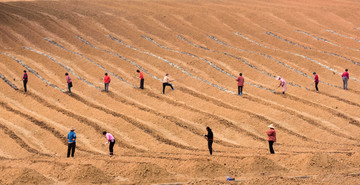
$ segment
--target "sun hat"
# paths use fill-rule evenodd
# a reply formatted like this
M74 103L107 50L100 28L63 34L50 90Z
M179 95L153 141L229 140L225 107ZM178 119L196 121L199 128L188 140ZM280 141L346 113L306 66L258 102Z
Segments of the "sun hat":
M71 129L73 132L76 128L75 127L71 127Z
M282 77L278 76L277 75L276 80L280 80L280 78Z
M272 128L274 129L274 128L273 124L271 124L267 127Z

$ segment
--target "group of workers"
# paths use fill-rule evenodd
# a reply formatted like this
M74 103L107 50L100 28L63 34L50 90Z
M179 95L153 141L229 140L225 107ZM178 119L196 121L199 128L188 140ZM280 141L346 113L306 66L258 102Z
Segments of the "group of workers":
M271 129L265 132L268 136L269 149L271 154L275 154L273 147L274 142L276 142L276 135L275 128L273 124L270 124L268 127ZM203 136L207 138L208 142L208 147L210 154L211 155L212 155L213 149L212 150L213 138L213 133L210 127L206 127L206 129L208 133L207 135L204 134Z
M74 156L76 145L76 139L77 139L74 126L73 126L67 136L68 141L68 145L67 156L69 158L71 153L71 157L75 157ZM273 147L274 142L276 142L276 133L273 124L270 124L268 127L271 129L265 132L268 136L268 140L270 152L271 154L275 154ZM115 140L114 136L106 131L103 131L103 135L105 136L107 141L105 145L109 144L109 154L111 158L113 155L113 149L115 144ZM213 151L212 147L213 143L213 140L214 136L212 131L210 127L206 127L207 134L202 135L207 138L208 143L208 147L210 155L212 155Z
M238 83L238 95L242 95L243 94L244 78L242 75L242 73L241 72L236 80ZM345 73L344 71L341 76L343 81L343 89L348 89L348 84L349 76L348 69L345 69ZM276 80L280 80L280 84L277 86L283 88L282 90L282 94L285 94L285 92L287 89L287 84L286 80L282 77L277 75ZM318 85L320 81L319 82L319 77L317 73L315 72L313 72L314 77L314 81L316 92L320 92L319 91Z
M68 150L67 157L74 156L76 144L76 139L75 128L72 128L67 137L68 139ZM266 131L268 138L270 153L274 155L273 143L276 142L276 133L273 124L269 125L270 130ZM104 144L109 144L109 153L111 157L113 154L113 149L115 142L115 138L108 132L104 131L103 133L108 141ZM210 127L206 127L208 134L206 135L204 134L208 141L208 148L211 156L212 155L213 133ZM243 95L244 78L241 72L236 79L238 88L238 95ZM173 86L170 82L175 81L169 78L169 74L166 74L163 80L163 94L165 94L165 90L166 86L170 86L172 90L175 90ZM348 84L349 76L348 69L345 69L345 72L341 75L343 82L343 88L348 90ZM284 94L287 89L287 83L285 79L278 75L275 79L281 81L278 87L282 87L282 94ZM104 92L109 92L109 85L111 81L110 75L109 77L107 73L105 73L104 82L105 88ZM69 94L71 94L71 87L73 86L71 78L68 73L65 73ZM27 92L27 87L28 77L27 72L28 71L24 70L23 81L24 88L24 92ZM139 70L135 72L139 73L140 85L140 89L144 89L144 77L143 73ZM314 77L314 81L316 92L319 92L318 86L319 82L319 75L313 72Z
M243 95L244 78L241 72L237 78L236 78L238 89L238 95ZM169 78L169 74L166 74L163 80L163 94L165 94L165 90L166 86L170 86L172 90L176 90L170 82L175 81ZM343 87L344 89L348 89L348 85L349 75L348 69L345 69L345 73L344 71L341 76L342 78L343 83ZM282 77L277 75L276 80L280 80L280 83L278 87L282 87L282 94L284 94L287 89L287 84L286 80ZM105 73L104 82L105 87L104 90L105 92L109 92L109 85L111 81L110 75L109 77L107 73ZM71 94L71 87L73 86L72 81L68 73L65 73L69 94ZM144 77L143 73L139 70L135 71L141 76L137 77L140 79L140 89L144 89ZM24 92L27 92L27 88L28 76L26 70L24 70L23 81L24 88ZM313 72L314 77L314 81L316 92L319 92L318 85L320 81L319 82L319 77L317 73Z
M75 128L73 126L70 130L70 131L67 136L68 141L68 145L67 156L69 158L71 153L71 157L74 157L76 145L76 141L77 137L75 132ZM102 133L105 137L107 141L104 145L110 144L109 145L109 153L110 157L113 156L113 150L115 143L115 139L112 134L108 133L107 131L103 131L103 133Z

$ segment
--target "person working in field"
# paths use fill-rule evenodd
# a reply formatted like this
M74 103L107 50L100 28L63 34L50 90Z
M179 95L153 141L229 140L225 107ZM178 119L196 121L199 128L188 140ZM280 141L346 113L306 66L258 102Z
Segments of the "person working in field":
M279 76L275 79L278 80L280 80L280 83L278 87L280 87L280 85L283 89L282 94L285 94L285 92L287 89L287 83L284 78L283 78Z
M173 81L175 80L170 80L170 77L169 79L168 74L166 74L163 80L163 94L165 94L165 88L166 86L170 86L172 89L173 91L174 89L171 83L168 83Z
M68 73L65 73L67 83L70 96L71 94L71 88L73 85L72 86L72 81Z
M24 74L22 80L23 80L24 92L27 92L27 87L28 77L27 72L28 71L24 70Z
M276 134L273 124L270 124L268 127L271 129L267 131L266 132L267 136L268 134L268 140L270 152L271 154L275 154L273 147L274 142L276 142Z
M342 75L343 84L343 88L347 90L348 88L347 89L349 77L348 69L345 69L345 71Z
M75 150L76 146L76 140L77 136L76 138L75 128L73 126L67 136L68 142L67 158L69 158L70 157L70 153L71 153L71 157L74 157Z
M107 143L106 141L105 145L108 144L109 144L109 155L112 156L113 156L113 149L115 142L115 138L112 136L113 135L105 131L103 131L103 136L104 134L107 140Z
M139 73L140 85L140 89L144 89L144 78L143 73L139 70L136 71Z
M207 135L204 134L203 136L207 138L208 142L208 147L210 154L211 155L212 155L212 151L213 137L213 133L210 127L206 127L206 129L208 133Z
M242 73L240 73L238 78L236 80L238 83L238 95L242 95L244 82L244 77L242 77Z
M319 78L317 74L315 73L317 72L313 72L314 78L315 87L317 92L319 92L318 86L319 80Z
M105 88L105 92L108 92L110 81L111 83L111 78L109 77L107 73L105 73L104 82Z

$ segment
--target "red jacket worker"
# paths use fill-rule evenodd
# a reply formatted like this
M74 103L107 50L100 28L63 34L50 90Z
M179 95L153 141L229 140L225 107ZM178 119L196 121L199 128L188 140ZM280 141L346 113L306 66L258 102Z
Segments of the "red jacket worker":
M111 82L111 78L109 77L107 73L105 73L104 81L105 87L105 92L108 92L109 84Z
M347 86L349 78L349 76L348 69L345 69L345 72L342 74L343 86L344 89L348 89Z
M140 83L140 89L144 89L144 78L143 73L139 70L136 71L138 72L140 76L139 75Z
M276 134L273 124L269 124L271 125L267 126L271 129L267 131L266 132L268 136L268 139L270 152L271 154L275 154L273 147L273 143L276 142Z
M315 87L317 92L319 92L318 88L319 78L317 74L315 73L317 72L313 72L314 78Z
M242 73L240 73L238 78L236 80L238 83L238 95L242 95L244 93L242 93L244 82L244 77L242 77Z

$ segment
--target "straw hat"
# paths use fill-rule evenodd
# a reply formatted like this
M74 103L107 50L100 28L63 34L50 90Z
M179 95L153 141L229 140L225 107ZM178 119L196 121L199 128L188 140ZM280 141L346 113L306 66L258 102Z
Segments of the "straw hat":
M271 124L267 127L272 128L274 129L274 128L273 124Z
M280 78L282 77L278 76L277 75L276 80L280 80Z

